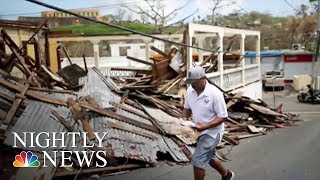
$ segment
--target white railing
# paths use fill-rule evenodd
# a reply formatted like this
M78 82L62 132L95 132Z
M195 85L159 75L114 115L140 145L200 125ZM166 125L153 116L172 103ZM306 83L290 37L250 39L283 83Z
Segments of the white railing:
M260 76L258 76L259 72L259 65L257 64L252 64L254 65L249 65L244 68L241 67L230 69L223 71L223 75L222 76L220 72L216 72L212 73L206 75L208 79L223 89L223 90L228 91L243 87L254 82L256 82L260 80ZM223 82L221 85L221 75L223 80L222 82Z
M236 68L234 69L229 69L225 71L224 70L223 81L223 88L224 90L228 90L233 89L244 85L243 84L242 68Z
M208 79L214 83L215 84L219 86L220 86L220 72L213 72L215 73L211 73L206 75Z
M247 65L245 68L245 84L248 84L255 81L260 80L260 76L259 69L260 68L258 64L254 64L252 65Z

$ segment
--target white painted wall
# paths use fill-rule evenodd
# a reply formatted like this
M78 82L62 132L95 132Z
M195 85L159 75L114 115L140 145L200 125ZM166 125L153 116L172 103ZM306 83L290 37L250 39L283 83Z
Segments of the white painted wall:
M284 71L285 79L289 79L293 80L294 79L294 75L312 75L312 62L297 62L295 63L285 63L284 66ZM318 74L319 76L320 74L320 70Z
M244 92L243 96L245 96L249 97L253 99L262 99L262 82L260 81L258 81L247 85L244 87L237 89L231 92L236 93L238 93L236 92L242 91Z

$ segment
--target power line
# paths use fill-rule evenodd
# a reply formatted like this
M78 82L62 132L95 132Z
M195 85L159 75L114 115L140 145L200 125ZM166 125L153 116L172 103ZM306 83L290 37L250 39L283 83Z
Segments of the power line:
M299 10L297 9L290 3L286 0L284 0L284 2L296 11L299 12Z
M169 40L158 37L145 33L134 30L124 27L113 24L100 21L88 17L82 16L80 15L71 11L66 10L58 7L47 4L36 0L25 0L48 8L52 9L69 14L84 19L100 24L105 25L112 27L129 32L134 33L132 34L137 34L142 36L147 37L161 41L165 42L170 43L184 47L194 48L195 49L202 50L210 52L217 52L215 51L203 48L197 47L182 43Z
M144 1L134 1L132 2L122 3L114 4L104 5L88 7L79 8L71 9L69 10L80 10L91 9L95 9L99 8L100 9L111 9L118 6L125 5L131 5L143 2ZM29 12L31 13L25 13L9 14L0 14L0 16L6 17L7 16L15 16L32 15L39 14L42 12L31 12L33 13Z

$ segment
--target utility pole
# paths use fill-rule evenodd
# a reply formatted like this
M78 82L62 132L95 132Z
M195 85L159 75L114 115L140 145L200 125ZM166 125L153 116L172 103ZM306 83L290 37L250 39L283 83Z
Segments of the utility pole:
M319 58L319 54L320 38L320 0L318 0L317 11L317 33L316 50L315 57L313 58L312 65L312 81L311 81L315 88L319 87L318 86L318 81L316 77L318 76L318 70Z

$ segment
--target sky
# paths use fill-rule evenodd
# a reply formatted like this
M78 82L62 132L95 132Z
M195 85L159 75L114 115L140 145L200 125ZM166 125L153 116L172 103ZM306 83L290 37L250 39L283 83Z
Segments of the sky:
M301 4L310 5L309 0L224 0L225 2L230 1L236 2L236 5L224 8L221 13L224 14L232 13L237 9L241 9L241 13L245 13L255 11L266 13L269 13L275 16L285 16L294 14L294 8L298 9ZM120 7L120 4L124 4L131 8L135 8L135 5L144 6L144 0L38 0L65 9L70 9L94 7L100 6L98 8L103 15L108 14L115 14ZM0 8L0 19L8 19L15 20L19 16L40 16L41 11L51 10L24 0L0 0L1 3ZM165 11L169 12L176 8L180 7L188 2L189 2L186 7L179 11L177 15L173 21L177 21L189 15L198 9L198 12L188 20L199 17L202 18L211 13L210 8L212 5L212 0L163 0L166 7ZM138 18L137 15L132 14L133 18Z

